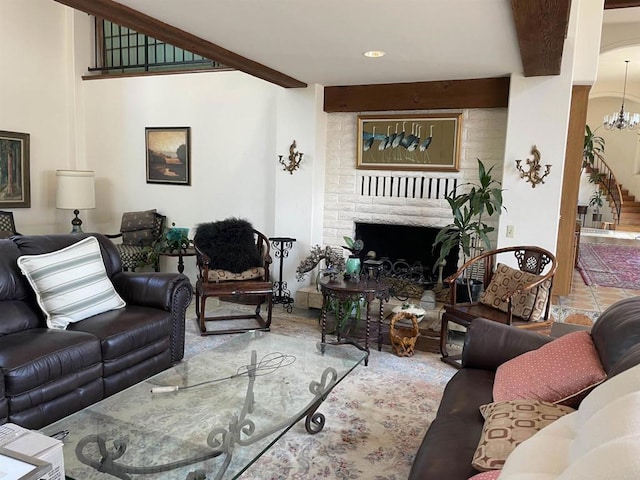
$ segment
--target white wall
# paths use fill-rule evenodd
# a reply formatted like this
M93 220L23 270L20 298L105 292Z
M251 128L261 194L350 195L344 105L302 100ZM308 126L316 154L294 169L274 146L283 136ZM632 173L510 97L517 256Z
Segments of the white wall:
M86 81L84 87L86 108L87 156L97 178L97 209L89 217L99 232L117 232L122 211L156 208L178 226L194 228L200 223L234 216L249 219L257 229L269 236L292 236L304 244L308 243L313 219L308 216L313 206L313 164L318 161L317 150L322 151L314 136L316 122L311 121L316 105L316 93L314 87L290 93L270 84L238 72L216 72L187 75L172 75ZM192 186L147 184L145 166L145 127L173 127L187 126L191 128ZM301 169L292 175L281 170L276 155L288 153L288 146L294 137L305 154ZM285 264L292 279L295 266L292 259ZM195 268L184 272L195 280ZM164 269L172 269L170 265L160 265Z
M71 12L60 4L47 0L2 0L0 11L0 130L30 134L30 169L31 209L19 208L13 209L17 229L22 233L64 232L70 230L71 212L55 210L55 169L76 167L75 149L69 117L74 115L72 93L68 87L71 67L68 55L68 26L71 21Z
M589 84L595 81L597 52L594 47L600 38L600 30L596 27L601 24L602 0L573 0L569 25L565 42L560 74L555 76L537 77L525 77L518 72L511 74L509 106L503 180L504 202L508 209L501 219L498 237L498 247L527 244L535 244L555 253L557 243L565 153L572 87L574 83ZM519 177L514 160L532 158L531 149L535 144L541 154L541 164L551 164L551 172L543 184L539 184L534 188ZM508 225L515 227L514 238L505 237Z
M97 209L82 213L87 231L116 232L123 211L155 207L180 226L194 227L197 223L235 215L248 218L268 235L291 236L299 239L287 268L291 272L312 244L323 242L323 210L325 173L325 158L332 159L332 133L327 130L327 117L322 111L321 87L312 86L305 90L285 90L237 72L82 81L78 77L87 65L90 19L50 0L0 0L2 11L0 18L0 129L31 133L31 163L32 209L15 209L19 228L26 233L68 232L71 213L54 210L56 168L92 168L96 170ZM570 58L561 76L526 79L513 78L505 148L503 178L509 223L516 225L515 243L535 243L554 250L557 225L571 76L575 34L570 28L567 46ZM150 126L190 126L192 137L192 187L145 184L144 128ZM527 157L534 142L554 169L546 185L533 189L514 175L513 160ZM280 170L276 155L285 155L293 138L305 156L301 170L291 175ZM503 220L498 245L504 239Z

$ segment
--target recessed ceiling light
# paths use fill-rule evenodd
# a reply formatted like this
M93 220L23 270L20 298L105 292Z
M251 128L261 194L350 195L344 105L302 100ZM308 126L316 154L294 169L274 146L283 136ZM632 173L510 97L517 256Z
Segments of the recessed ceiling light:
M363 53L364 56L372 58L378 58L384 56L386 52L382 51L374 50L370 51L368 51Z

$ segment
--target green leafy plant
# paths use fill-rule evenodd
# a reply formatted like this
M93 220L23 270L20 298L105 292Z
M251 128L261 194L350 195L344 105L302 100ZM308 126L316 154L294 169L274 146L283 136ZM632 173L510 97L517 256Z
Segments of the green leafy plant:
M590 197L589 206L594 207L594 213L599 215L599 209L604 206L604 196L602 190L599 188L597 188Z
M583 148L583 168L589 166L593 166L595 162L596 158L602 160L604 159L605 141L603 137L595 135L595 134L587 124L585 127L585 132ZM597 183L596 181L591 183Z
M190 243L188 236L188 229L176 228L173 222L171 228L165 228L161 237L150 245L144 247L143 252L144 256L144 260L138 262L138 267L143 267L147 265L155 265L159 260L160 254L168 252L176 252L180 249L185 249L189 247Z
M459 246L463 254L464 262L470 257L474 239L475 237L484 244L488 250L492 247L488 234L496 229L484 222L485 216L491 216L495 213L500 214L502 209L506 209L503 205L503 201L501 183L492 177L493 166L487 170L482 161L478 158L478 175L479 183L466 183L461 185L455 190L449 193L446 198L451 208L454 220L438 232L432 247L434 251L440 245L440 251L438 259L434 267L443 262L449 253L454 247ZM464 193L459 190L469 190Z
M347 245L342 247L349 251L354 255L358 255L364 247L363 241L359 239L355 240L347 236L342 237Z

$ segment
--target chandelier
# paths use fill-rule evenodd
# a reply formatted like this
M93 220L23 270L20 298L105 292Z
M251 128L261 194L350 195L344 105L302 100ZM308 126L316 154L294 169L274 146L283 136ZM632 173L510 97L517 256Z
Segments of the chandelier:
M624 107L624 102L626 94L626 89L628 66L629 60L626 60L625 74L623 94L621 108L619 112L615 112L611 115L604 115L604 128L607 130L615 130L613 129L621 130L625 129L634 130L640 123L640 114L636 113L630 114L629 112L625 112Z

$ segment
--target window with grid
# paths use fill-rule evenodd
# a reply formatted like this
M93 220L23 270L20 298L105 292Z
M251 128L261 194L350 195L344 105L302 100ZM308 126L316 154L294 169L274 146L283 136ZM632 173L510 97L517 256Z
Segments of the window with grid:
M109 73L164 72L168 71L221 68L219 63L153 38L107 20L96 18L95 31L96 67L88 70Z

